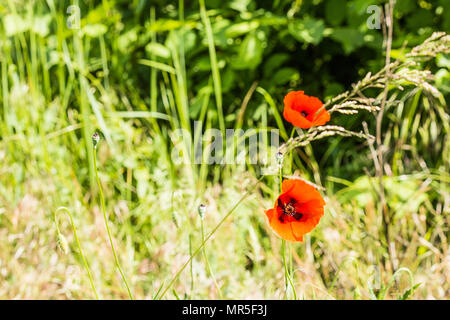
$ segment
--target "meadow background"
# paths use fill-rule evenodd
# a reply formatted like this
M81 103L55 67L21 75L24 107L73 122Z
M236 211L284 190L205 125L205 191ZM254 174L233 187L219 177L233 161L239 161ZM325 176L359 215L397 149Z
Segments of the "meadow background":
M283 112L283 96L290 90L302 90L325 101L348 89L368 72L380 71L385 62L382 31L367 29L367 6L384 4L375 0L176 1L122 0L85 1L35 0L0 0L0 299L90 299L94 297L67 214L59 213L59 229L67 243L66 253L54 221L56 210L63 205L72 213L78 236L100 298L125 299L129 297L115 265L102 215L94 169L92 134L99 130L102 138L97 148L97 164L118 257L133 294L137 299L152 299L159 294L202 241L202 225L197 210L200 203L208 204L203 229L208 233L259 179L261 165L185 165L172 162L173 130L182 127L193 134L193 121L202 121L204 128L280 129L289 133L292 126L277 116ZM432 84L441 92L438 99L416 86L393 94L395 102L387 105L383 125L385 156L385 192L390 213L391 254L387 244L374 179L375 171L367 140L335 136L315 142L294 152L292 172L321 186L327 204L320 225L301 242L290 246L295 284L300 299L448 299L450 283L448 233L450 203L449 130L450 56L440 54L420 67L436 74ZM284 297L284 275L279 240L266 225L264 211L272 206L278 192L277 176L267 176L250 192L205 246L204 254L197 254L163 298L178 299L214 299L220 297L205 261L205 256L225 299L280 299ZM391 59L401 59L410 48L423 42L435 31L450 31L450 1L396 0ZM361 131L364 120L372 130L375 126L375 114L363 111L353 116L333 114L331 122L351 130ZM80 26L76 20L71 5L80 7Z

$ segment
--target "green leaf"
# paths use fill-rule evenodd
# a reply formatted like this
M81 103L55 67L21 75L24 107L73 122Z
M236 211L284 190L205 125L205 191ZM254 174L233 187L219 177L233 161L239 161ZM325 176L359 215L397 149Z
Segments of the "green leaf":
M283 63L287 61L290 57L288 54L284 53L277 53L272 55L265 61L264 66L264 76L270 78L271 74L273 74L274 70L280 67Z
M222 92L227 92L231 89L232 89L235 84L235 72L230 68L226 68L225 72L223 73L222 80Z
M45 15L43 16L38 16L34 17L32 28L33 32L37 33L38 34L42 37L46 37L49 33L49 27L51 19L51 15Z
M229 6L233 9L240 12L246 12L247 10L248 5L250 4L251 0L232 0Z
M288 26L288 30L291 35L297 40L301 42L311 43L317 45L322 39L325 28L323 21L307 17L302 20L293 20L289 21Z
M6 34L8 37L16 34L24 32L28 30L30 25L29 22L24 19L20 16L16 14L9 14L4 17L4 27L6 31Z
M137 28L134 28L124 33L120 36L119 36L117 40L118 44L118 47L121 52L127 52L132 46L133 48L132 43L136 42L138 37L137 34Z
M414 293L415 289L417 289L421 284L422 283L418 283L411 288L405 291L403 295L400 298L399 296L399 300L406 300L410 295Z
M165 59L169 58L171 54L169 49L165 46L159 43L154 42L150 42L152 43L147 44L145 48L147 53L150 55L154 55Z
M197 37L196 33L191 30L188 30L183 29L179 30L174 30L170 31L168 36L166 39L165 46L168 48L176 48L178 51L181 41L183 41L184 53L188 52L194 48L196 44Z
M345 88L344 87L344 86L337 82L332 82L327 85L325 89L325 95L324 93L325 99L326 100L330 99L333 97L338 95L338 94L343 92Z
M273 76L271 81L276 85L282 85L292 80L298 80L300 77L299 72L295 69L289 67L285 67L278 70Z
M238 56L234 59L232 64L233 68L241 70L246 69L253 69L257 67L262 61L263 49L262 41L257 37L255 33L249 33L245 38L243 42L241 43Z
M364 35L357 30L349 28L339 28L332 31L331 38L341 43L343 47L346 54L348 54L364 44Z
M226 36L230 38L234 38L240 36L258 28L259 26L259 22L255 21L252 21L248 22L243 22L231 25L231 26L227 28L226 32Z
M340 25L345 18L346 12L346 3L340 0L330 0L326 2L325 9L325 17L326 19L330 24L335 26Z
M83 34L84 34L92 38L95 38L100 36L106 33L107 32L107 28L105 25L101 24L90 24L85 26L84 26L82 30Z
M395 6L395 11L401 15L404 15L409 13L413 11L416 7L416 0L397 0Z
M433 23L434 15L430 10L422 9L418 9L413 12L409 17L408 15L407 24L406 22L407 26L410 30L417 30L422 27L433 26Z

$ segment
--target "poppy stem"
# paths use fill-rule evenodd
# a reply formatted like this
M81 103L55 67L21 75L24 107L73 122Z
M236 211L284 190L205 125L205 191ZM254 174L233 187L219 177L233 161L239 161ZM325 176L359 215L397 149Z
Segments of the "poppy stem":
M99 190L99 194L101 205L104 220L109 240L114 258L115 263L117 268L120 273L127 290L130 300L135 300L132 294L126 278L124 272L122 271L114 245L112 238L111 232L109 227L108 218L106 212L106 208L105 201L101 184L98 174L96 158L96 143L94 143L93 158L94 170Z
M292 289L293 295L294 295L294 299L297 300L297 296L295 288L293 284L287 263L286 258L286 242L283 238L282 241L282 260L285 273L285 296L287 299L288 295L288 291L289 285ZM282 158L279 164L279 192L281 195L282 191L282 177L283 165ZM291 251L289 251L290 255L289 261L292 261Z
M209 273L216 287L218 295L219 295L220 299L222 299L224 298L220 287L218 284L214 275L211 267L208 260L206 252L206 246L203 246L202 250L205 261L206 266ZM201 222L201 226L202 244L205 240L204 223L202 217Z

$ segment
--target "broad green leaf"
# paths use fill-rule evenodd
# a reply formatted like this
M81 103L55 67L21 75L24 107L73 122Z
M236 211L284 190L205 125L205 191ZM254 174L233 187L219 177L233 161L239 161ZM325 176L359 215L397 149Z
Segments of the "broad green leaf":
M233 9L240 12L246 12L247 10L248 5L250 4L251 0L232 0L229 6Z
M232 38L240 36L258 28L259 26L259 22L255 21L252 21L248 22L243 22L235 24L227 28L226 32L226 36Z
M364 44L364 37L362 33L357 30L350 28L338 28L340 29L335 29L331 35L331 38L341 43L343 47L346 54L348 54Z
M346 3L341 0L330 0L326 2L325 9L325 15L326 19L331 25L336 26L340 25L345 18L346 12Z
M118 43L118 47L121 52L125 52L129 50L132 46L133 43L137 41L137 30L138 29L134 28L124 33L120 36L119 36L117 40Z
M307 17L307 18L301 20L297 19L289 21L288 28L290 34L296 39L301 42L311 43L317 45L322 39L325 28L323 21Z
M106 33L107 32L107 28L105 25L101 24L90 24L83 27L82 32L89 37L94 38L98 37Z
M403 15L408 14L413 11L416 7L416 0L397 0L395 4L395 11L400 14Z
M49 25L51 20L51 16L49 15L46 15L42 16L38 16L34 17L32 28L33 32L34 32L38 34L42 37L46 37L49 33Z
M170 31L168 36L166 40L165 46L168 48L176 48L178 51L182 40L183 41L182 45L183 43L184 52L188 52L194 48L196 44L197 37L196 33L191 30L181 29L183 30L174 30Z
M264 73L265 77L270 77L274 70L278 68L285 62L290 59L290 55L285 53L277 53L272 55L267 59L265 60L264 67Z
M296 69L288 67L278 69L271 80L275 85L282 85L287 83L290 81L294 80L298 80L300 77L299 73Z
M243 42L241 43L238 56L234 59L232 64L233 68L238 69L253 69L259 65L262 60L263 48L262 41L257 37L255 33L249 33L245 38Z
M145 48L147 53L150 55L154 55L165 59L169 58L171 54L169 49L165 46L159 43L154 42L150 42L152 43L147 44Z
M16 14L9 14L4 17L4 26L6 33L7 36L12 36L19 33L22 33L28 30L30 26L29 22L20 16Z

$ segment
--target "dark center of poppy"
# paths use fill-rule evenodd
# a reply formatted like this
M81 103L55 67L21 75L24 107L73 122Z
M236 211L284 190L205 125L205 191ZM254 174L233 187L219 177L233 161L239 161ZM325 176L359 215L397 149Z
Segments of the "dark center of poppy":
M300 112L303 117L307 117L308 113L304 112L306 111L302 111Z
M295 199L290 199L290 201L286 203L283 203L279 198L278 203L278 207L281 208L282 213L279 217L280 222L284 222L285 215L286 216L292 216L294 219L299 220L304 216L300 213L296 211L295 205L296 201Z

